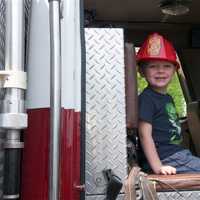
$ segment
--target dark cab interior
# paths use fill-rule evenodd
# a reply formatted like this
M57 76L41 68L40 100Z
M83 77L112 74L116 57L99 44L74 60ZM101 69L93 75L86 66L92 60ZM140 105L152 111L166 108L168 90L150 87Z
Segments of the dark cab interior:
M136 47L140 47L147 35L154 32L158 32L170 40L174 45L177 51L182 67L178 74L181 86L183 91L187 106L187 115L183 122L183 130L187 141L193 146L189 146L196 156L200 156L200 84L200 80L199 76L200 72L200 14L199 10L200 6L200 1L196 0L130 0L84 0L85 27L106 28L122 28L124 29L125 47L125 56L128 60L124 62L130 65L130 63L134 64L135 62L128 59L135 53L130 50L130 46L127 44L132 44ZM166 176L160 175L149 175L149 178L156 178L172 185L178 189L200 189L200 174L180 174L178 175L170 175ZM133 122L127 121L128 134L134 134L137 129L137 122ZM137 91L137 87L136 78L131 80L135 87L135 95ZM137 114L137 106L135 103L135 110L133 118L135 119ZM132 100L137 103L137 97L132 94ZM127 116L132 114L128 113L130 109L127 109ZM165 184L164 189L169 189L166 185ZM163 189L158 186L157 189L159 190ZM134 71L127 73L135 73ZM128 86L125 90L128 91Z

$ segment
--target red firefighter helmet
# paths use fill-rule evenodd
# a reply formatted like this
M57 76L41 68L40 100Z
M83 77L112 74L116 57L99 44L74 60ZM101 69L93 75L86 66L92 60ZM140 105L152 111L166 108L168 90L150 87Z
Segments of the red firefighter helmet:
M152 33L154 34L149 35L147 39L145 41L142 46L139 50L136 57L137 58L137 62L139 63L142 61L143 61L162 60L167 61L174 63L177 67L178 68L180 67L178 62L177 59L176 52L174 48L171 43L167 40L161 35L157 33Z

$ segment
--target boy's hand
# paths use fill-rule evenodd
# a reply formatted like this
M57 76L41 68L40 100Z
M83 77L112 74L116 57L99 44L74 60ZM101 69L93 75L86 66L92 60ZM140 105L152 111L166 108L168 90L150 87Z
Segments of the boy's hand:
M169 175L177 174L176 173L176 168L175 168L171 166L166 166L168 165L164 166L166 165L162 166L161 167L158 174Z

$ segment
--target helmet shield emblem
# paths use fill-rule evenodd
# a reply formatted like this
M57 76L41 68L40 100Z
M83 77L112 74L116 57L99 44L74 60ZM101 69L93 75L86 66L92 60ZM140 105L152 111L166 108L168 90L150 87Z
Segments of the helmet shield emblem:
M156 36L157 37L153 37L149 39L147 50L149 56L158 56L160 54L161 46L161 42L160 37Z
M177 68L177 70L180 66L178 61L177 60L176 52L170 41L169 41L166 39L161 35L157 33L152 33L154 34L149 35L147 39L146 39L141 47L138 52L136 56L137 59L137 63L155 60L161 60L170 62L174 64Z

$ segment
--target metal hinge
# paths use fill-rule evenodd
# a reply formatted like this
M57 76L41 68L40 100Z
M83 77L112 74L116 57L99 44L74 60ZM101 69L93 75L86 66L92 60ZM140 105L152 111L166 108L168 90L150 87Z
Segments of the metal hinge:
M85 191L85 185L84 184L82 185L76 185L74 186L76 190L81 191Z

